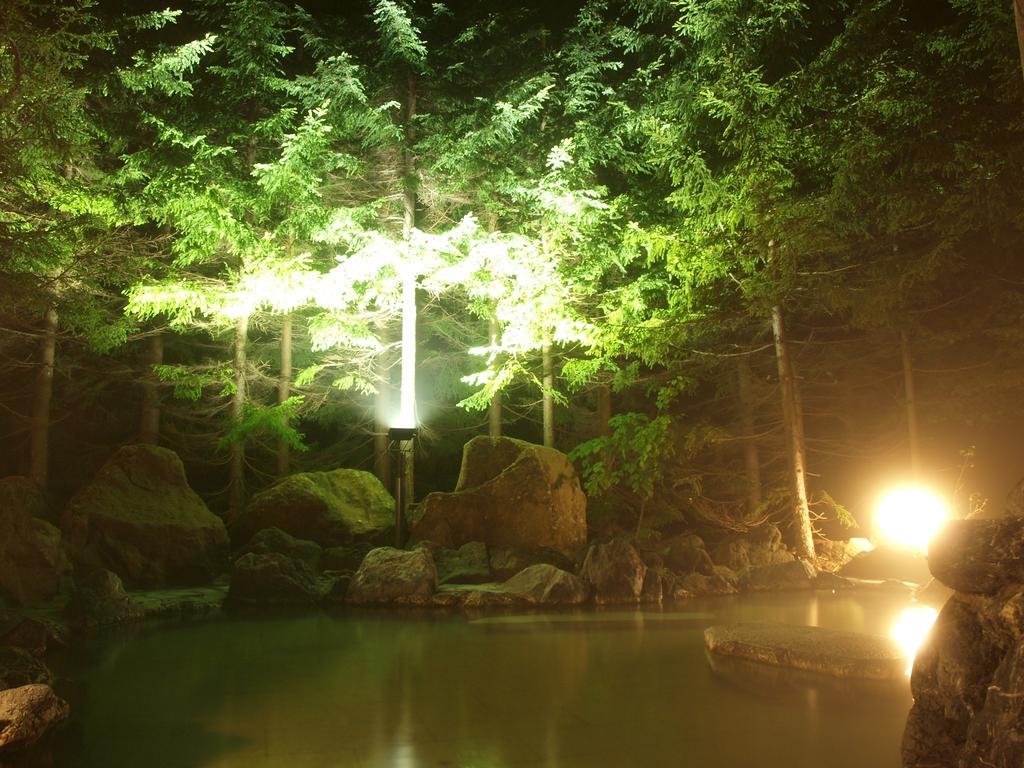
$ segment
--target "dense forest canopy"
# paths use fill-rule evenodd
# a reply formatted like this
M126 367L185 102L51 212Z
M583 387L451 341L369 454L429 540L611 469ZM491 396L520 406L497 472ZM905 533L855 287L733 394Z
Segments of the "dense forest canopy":
M385 432L397 413L410 314L415 311L416 494L452 487L462 444L475 433L509 434L571 451L591 496L591 525L646 536L703 520L733 526L768 517L786 525L799 550L805 517L825 531L860 519L885 482L918 475L952 497L960 514L995 506L1024 469L1019 443L1024 363L1024 87L1012 3L1002 0L642 0L523 4L378 0L343 4L205 0L168 7L121 2L4 0L0 37L0 474L28 474L58 497L73 491L119 444L139 440L175 449L212 505L230 516L252 491L291 471L349 466L389 473Z

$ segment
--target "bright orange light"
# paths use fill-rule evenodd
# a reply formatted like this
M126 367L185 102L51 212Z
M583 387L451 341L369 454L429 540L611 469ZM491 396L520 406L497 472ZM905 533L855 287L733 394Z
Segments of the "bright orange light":
M891 629L891 636L902 649L908 660L907 675L911 673L916 653L927 637L938 615L938 611L932 607L921 605L913 605L903 610Z
M938 495L922 487L907 486L893 490L884 496L879 503L875 517L875 529L887 544L909 549L919 554L925 554L930 541L948 519L949 515L946 505Z

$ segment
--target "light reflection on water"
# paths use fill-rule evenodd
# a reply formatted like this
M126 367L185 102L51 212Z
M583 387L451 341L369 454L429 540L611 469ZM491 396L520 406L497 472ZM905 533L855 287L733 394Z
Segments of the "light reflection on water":
M903 596L787 594L695 601L678 610L633 612L620 610L518 617L492 617L478 623L446 614L407 618L371 613L244 619L150 631L99 645L71 695L74 719L62 737L57 764L79 768L155 766L159 768L571 768L575 766L700 766L704 768L898 768L900 736L910 701L907 685L867 686L764 666L709 662L701 641L704 627L718 621L779 621L885 634L907 601Z

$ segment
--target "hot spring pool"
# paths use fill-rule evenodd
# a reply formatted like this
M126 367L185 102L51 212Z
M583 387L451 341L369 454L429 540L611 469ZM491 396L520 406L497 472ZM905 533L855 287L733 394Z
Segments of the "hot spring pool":
M908 602L902 594L788 594L697 600L670 609L500 616L476 620L446 614L397 615L373 612L228 619L190 626L156 627L94 641L74 666L68 696L73 718L58 736L54 764L71 768L568 768L582 767L803 768L899 768L899 742L910 703L909 684L854 684L774 668L730 663L712 669L701 642L704 627L721 621L775 621L885 634Z

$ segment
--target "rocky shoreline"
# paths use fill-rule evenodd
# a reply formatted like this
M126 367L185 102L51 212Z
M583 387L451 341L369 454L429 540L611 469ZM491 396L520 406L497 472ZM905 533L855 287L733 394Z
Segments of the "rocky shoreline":
M140 445L122 447L58 515L26 478L0 478L0 676L0 755L27 749L67 716L67 706L53 693L54 677L45 664L48 654L89 633L143 621L215 618L224 610L313 609L337 606L475 611L558 609L586 606L669 604L701 596L788 589L827 590L854 588L858 583L794 558L784 546L780 530L769 523L744 534L730 533L708 543L691 531L639 546L625 537L588 542L586 500L571 462L560 452L507 438L476 438L467 444L457 490L428 496L409 520L410 540L403 549L386 545L394 539L393 500L373 474L351 469L294 474L252 497L242 518L225 523L190 489L180 459L169 450ZM821 541L822 561L835 568L850 560L857 547Z

